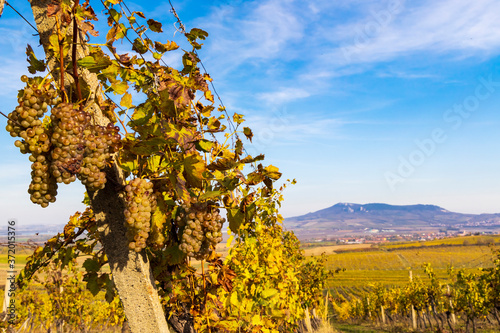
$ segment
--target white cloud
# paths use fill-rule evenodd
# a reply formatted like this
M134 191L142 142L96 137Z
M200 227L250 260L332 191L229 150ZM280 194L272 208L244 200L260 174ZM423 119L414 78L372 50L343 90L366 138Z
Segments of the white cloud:
M294 12L293 1L285 1L271 0L259 3L254 2L237 7L224 6L216 9L211 15L198 24L209 32L209 51L212 57L207 61L214 65L216 71L232 69L243 63L273 59L279 57L287 57L288 44L301 39L304 34L304 26L300 21L299 16Z
M400 71L389 71L385 72L382 72L378 73L378 77L382 77L383 78L387 77L391 77L407 79L434 79L438 78L438 76L434 74L420 73L411 73Z
M248 117L246 124L254 130L253 145L258 149L262 149L268 146L280 144L291 144L294 142L302 142L312 140L316 140L321 137L326 137L330 138L340 137L340 131L343 125L347 124L344 120L332 118L326 118L322 116L309 113L306 116L289 114L285 109L280 112L276 112L263 116L252 116ZM296 118L300 117L300 121Z
M282 88L277 91L273 92L263 93L257 94L257 98L264 101L266 103L272 105L279 105L294 101L300 99L306 98L312 95L304 89L298 88Z
M466 0L445 0L440 2L427 1L416 7L403 8L384 24L379 23L373 12L357 22L351 22L343 25L331 27L329 34L330 43L339 45L323 57L338 65L362 63L370 63L391 60L399 57L421 52L432 54L447 54L456 59L473 56L490 56L500 51L500 22L496 14L500 11L500 2L492 0L480 0L471 2Z

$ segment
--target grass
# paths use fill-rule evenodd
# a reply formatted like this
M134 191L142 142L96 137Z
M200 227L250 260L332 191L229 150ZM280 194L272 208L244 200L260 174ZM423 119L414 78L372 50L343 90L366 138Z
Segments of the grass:
M357 324L339 323L335 323L334 322L333 327L336 331L333 332L344 333L373 333L388 332L385 330L375 329L375 328L365 325Z

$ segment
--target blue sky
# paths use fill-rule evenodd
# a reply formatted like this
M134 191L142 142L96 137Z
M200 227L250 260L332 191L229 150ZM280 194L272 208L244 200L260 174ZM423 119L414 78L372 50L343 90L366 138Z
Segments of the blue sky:
M500 2L492 0L390 1L322 1L267 0L263 1L174 1L174 5L187 28L200 27L210 34L200 55L229 111L243 113L254 132L254 143L247 148L249 153L264 152L268 163L279 166L285 178L297 178L297 184L287 188L282 209L284 217L303 214L330 206L338 202L408 204L436 204L452 211L468 213L500 213L500 19ZM4 130L0 133L2 160L0 167L0 214L3 221L13 216L24 224L65 222L71 213L82 208L83 189L80 185L60 186L57 202L44 209L31 204L27 192L30 167L26 156L19 154L8 134ZM15 92L23 86L19 78L25 71L24 45L29 42L40 55L32 29L7 7L0 21L0 112L9 113L15 105ZM131 2L126 3L133 10L142 10L150 17L162 22L166 33L159 38L182 43L182 37L174 29L174 19L169 10L168 2ZM20 2L14 6L31 20L28 3ZM179 64L178 53L164 59L171 65ZM94 4L97 13L101 11L100 4Z

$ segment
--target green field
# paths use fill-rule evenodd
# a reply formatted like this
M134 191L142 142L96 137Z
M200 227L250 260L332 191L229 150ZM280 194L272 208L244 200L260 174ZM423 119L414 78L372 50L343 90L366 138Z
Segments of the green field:
M493 254L492 250L497 247L482 245L475 246L451 246L408 248L402 247L389 251L382 249L377 251L349 252L328 255L326 263L327 267L332 270L342 267L345 271L340 272L328 281L328 288L362 288L375 283L380 283L386 285L402 285L409 281L409 273L411 269L413 276L426 277L422 267L423 263L430 263L439 278L446 279L448 267L452 265L455 269L464 268L470 270L477 270L482 267L490 267Z

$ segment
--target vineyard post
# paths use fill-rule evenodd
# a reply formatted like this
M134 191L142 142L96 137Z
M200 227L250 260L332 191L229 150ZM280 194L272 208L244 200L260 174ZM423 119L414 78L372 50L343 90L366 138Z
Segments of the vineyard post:
M327 289L327 292L325 296L325 309L323 315L323 320L325 320L326 322L328 315L328 311L329 301L328 296L329 298L329 292Z
M370 302L370 298L368 297L367 296L367 300L368 314L369 318L371 318Z
M414 306L412 303L411 308L412 326L413 330L417 330L417 322L415 310ZM412 270L409 270L409 279L411 283L413 279L412 274Z
M447 285L447 293L449 296L449 304L451 309L452 309L451 313L451 317L452 319L453 325L456 325L456 318L455 314L453 310L452 299L451 301L450 287L451 286Z
M8 307L10 300L10 295L9 290L10 282L9 277L7 274L6 279L4 291L4 299L2 308L2 312L6 313L7 315L8 311Z
M115 161L112 166L105 171L109 186L90 194L93 210L98 223L101 236L101 241L109 261L114 283L124 307L124 311L132 332L165 333L170 333L152 275L149 262L144 252L138 253L129 250L124 223L124 201L118 189L124 182L124 177ZM58 60L49 51L49 38L54 32L56 26L54 17L49 17L47 12L48 6L53 0L30 0L35 21L39 32L40 42L44 49L49 67L52 73L57 73ZM83 69L80 79L86 82L93 92L100 92L97 76ZM98 105L93 104L95 122L101 125L105 125L110 122L102 113ZM79 46L77 55L81 58L86 55L85 46Z
M382 321L385 326L386 323L385 312L384 307L385 306L381 305L381 313Z
M307 331L312 333L313 331L311 322L308 307L306 307L305 312L305 320L304 318L306 329L307 327Z

